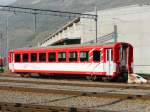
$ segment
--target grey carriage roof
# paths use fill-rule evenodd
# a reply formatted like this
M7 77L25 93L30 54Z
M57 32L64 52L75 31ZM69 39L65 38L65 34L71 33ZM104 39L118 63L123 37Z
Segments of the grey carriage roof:
M44 49L57 48L71 48L82 47L95 46L102 46L107 45L105 46L110 46L116 44L114 42L110 42L108 43L98 43L90 44L92 43L88 44L81 44L67 45L59 45L55 46L41 47L28 47L24 48L14 49L15 50L26 50L39 49Z

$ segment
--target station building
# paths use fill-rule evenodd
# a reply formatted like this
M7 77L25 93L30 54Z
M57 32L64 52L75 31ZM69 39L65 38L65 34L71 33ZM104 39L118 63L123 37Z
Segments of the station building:
M149 52L150 46L150 21L149 23L150 17L150 5L130 5L132 6L128 6L115 8L103 10L98 11L98 33L97 31L98 37L98 42L107 42L113 41L113 43L115 38L118 42L127 42L132 44L134 48L134 65L133 63L134 68L134 72L139 73L150 73L150 50ZM95 24L95 20L82 18L78 17L71 21L63 27L59 29L58 30L47 37L40 44L40 46L45 47L52 45L67 44L82 44L90 42L90 43L95 42L95 31L96 29ZM95 14L95 12L94 12L90 12L88 13Z

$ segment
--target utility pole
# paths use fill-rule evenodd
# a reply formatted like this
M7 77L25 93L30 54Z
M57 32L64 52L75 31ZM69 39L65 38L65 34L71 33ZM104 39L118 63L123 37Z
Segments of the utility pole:
M2 33L0 33L0 58L4 57L3 56L3 42Z
M118 36L117 31L117 25L114 25L114 41L116 44Z
M95 21L95 34L96 38L95 42L97 43L98 39L98 18L97 7L95 7L95 16L96 14Z
M34 14L34 28L36 34L37 28L37 16L36 9L33 11L36 11L32 14Z
M37 16L36 18L37 14L34 14L35 20L35 31L36 33L37 25Z
M8 32L8 21L9 17L10 16L6 15L6 35L4 40L6 44L5 45L4 44L5 48L4 58L7 58L4 60L6 60L5 64L8 64L8 57L7 59L8 55L9 45Z

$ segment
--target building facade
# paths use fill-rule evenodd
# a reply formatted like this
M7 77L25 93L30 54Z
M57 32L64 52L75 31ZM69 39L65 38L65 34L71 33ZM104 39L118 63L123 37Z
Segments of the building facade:
M120 7L116 8L98 11L98 37L103 37L101 36L107 35L114 31L114 26L117 26L117 41L122 42L127 42L132 44L134 48L134 62L133 67L134 65L134 71L137 73L150 73L150 54L149 50L150 48L150 36L149 38L150 32L150 27L149 29L150 24L149 19L150 21L150 6L148 5L134 5L132 6ZM40 46L46 46L51 45L59 40L66 38L75 38L81 39L80 43L85 43L87 42L95 39L95 31L96 33L95 21L91 19L90 19L79 18L72 21L63 28L47 38L47 41L43 41ZM94 14L96 12L89 12Z

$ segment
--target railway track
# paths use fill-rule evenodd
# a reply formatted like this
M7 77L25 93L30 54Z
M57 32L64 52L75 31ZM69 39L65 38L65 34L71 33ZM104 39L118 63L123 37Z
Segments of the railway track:
M4 77L0 77L0 95L2 91L6 91L5 92L2 96L3 97L7 93L11 94L15 92L22 94L23 93L28 94L26 93L35 94L37 94L32 96L39 96L39 94L45 94L46 96L49 94L53 94L52 97L59 95L62 96L68 95L68 98L61 98L67 100L69 98L73 99L71 98L76 98L80 99L80 97L100 99L117 99L119 99L111 102L120 102L132 101L149 102L150 100L150 96L149 85L128 84L104 83L94 82L82 81L84 82L78 81L73 81L59 80L35 79L30 78ZM78 105L74 106L67 106L61 105L61 103L55 106L52 102L48 105L44 104L45 100L41 100L44 102L42 103L38 103L38 99L34 104L34 100L33 102L25 103L27 102L21 102L20 99L21 97L18 98L18 94L17 96L18 99L20 102L16 101L17 102L10 103L11 101L6 102L5 100L1 100L0 105L0 112L2 111L7 112L26 112L24 111L33 112L38 112L36 111L44 112L123 112L118 109L119 110L117 111L113 111L109 108L98 108L94 106L88 107L87 109L82 103L83 107ZM46 102L56 101L60 102L58 101L62 99L60 98L52 100L46 100ZM111 103L105 104L111 107L113 103L109 102ZM146 85L146 88L141 88ZM14 98L14 96L9 98L9 99ZM96 88L92 90L89 90L93 88ZM5 97L8 98L7 94ZM33 98L34 99L37 97ZM47 96L46 99L48 98ZM130 107L131 108L134 106Z
M47 85L44 84L44 85L24 83L20 84L21 83L7 82L4 82L0 83L0 90L4 90L26 92L46 93L46 94L50 93L54 94L75 95L83 96L96 97L116 98L125 99L139 99L150 100L150 91L142 90L141 93L136 90L132 89L114 88L101 88L85 87L69 86Z
M72 81L58 80L60 81L54 80L39 79L35 79L29 78L31 79L27 78L29 79L23 78L14 78L0 77L0 82L8 82L23 83L38 84L56 85L71 86L89 87L93 87L108 88L115 88L130 89L137 89L150 90L150 85L148 84L142 84L144 85L138 84L132 84L118 83L120 84L116 83L108 83L96 82L80 81Z

